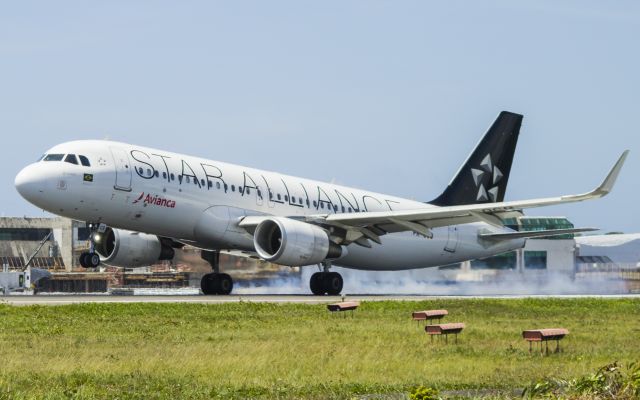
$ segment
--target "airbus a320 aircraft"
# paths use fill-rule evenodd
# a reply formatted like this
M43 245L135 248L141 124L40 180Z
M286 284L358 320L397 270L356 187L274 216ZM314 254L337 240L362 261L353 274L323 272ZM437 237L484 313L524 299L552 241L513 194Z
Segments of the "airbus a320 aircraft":
M202 249L202 257L211 264L213 271L202 278L201 285L204 294L229 294L234 286L231 277L219 271L218 258L220 252L239 254L289 266L320 265L323 270L312 275L309 286L314 294L339 294L344 286L341 275L329 270L332 265L365 270L398 270L431 267L486 257L523 247L527 238L582 232L591 228L520 232L504 227L504 218L521 216L523 209L600 198L611 191L628 153L624 152L601 185L589 193L531 200L505 202L504 198L522 119L520 114L502 112L441 195L428 203L270 172L134 145L109 141L73 141L54 146L37 161L23 169L14 180L19 193L34 205L58 215L87 222L92 231L90 251L81 255L80 262L84 267L96 267L101 263L119 266L142 266L173 258L175 248L188 244Z

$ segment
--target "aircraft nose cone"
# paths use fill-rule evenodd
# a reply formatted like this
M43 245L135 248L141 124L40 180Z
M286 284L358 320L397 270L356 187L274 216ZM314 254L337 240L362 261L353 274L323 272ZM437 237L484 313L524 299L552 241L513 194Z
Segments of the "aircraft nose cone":
M41 189L40 186L39 181L32 166L27 166L18 173L15 178L14 184L17 190L22 197L29 201L33 201L36 197Z

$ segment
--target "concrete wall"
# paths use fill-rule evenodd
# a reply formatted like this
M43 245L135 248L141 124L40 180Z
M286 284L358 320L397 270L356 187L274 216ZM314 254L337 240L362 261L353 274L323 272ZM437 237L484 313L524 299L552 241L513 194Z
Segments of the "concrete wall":
M550 272L558 272L572 274L575 269L575 258L576 244L574 239L529 239L524 249L519 250L518 265L519 270L527 272L524 257L524 252L529 251L546 251L547 255L547 266L546 270Z
M74 262L73 245L74 227L85 225L62 217L54 218L5 217L4 217L0 219L0 228L30 228L51 229L53 232L53 238L45 244L37 255L39 257L48 257L50 249L53 245L57 250L58 254L63 260L65 265L65 269L69 271L73 268ZM8 241L0 240L0 256L15 257L23 257L25 261L32 255L39 245L40 241Z

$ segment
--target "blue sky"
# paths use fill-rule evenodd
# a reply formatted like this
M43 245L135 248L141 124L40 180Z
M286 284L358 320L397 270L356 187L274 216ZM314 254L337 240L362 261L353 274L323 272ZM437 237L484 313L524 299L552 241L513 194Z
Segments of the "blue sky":
M80 138L108 138L378 191L428 201L443 189L482 134L502 109L525 114L525 118L506 196L513 200L582 192L596 186L624 148L633 150L613 194L599 201L529 211L531 215L567 215L576 225L630 232L640 231L637 174L640 163L640 141L637 118L640 113L640 3L636 1L435 2L419 1L234 1L222 2L80 1L4 2L0 7L0 134L4 141L0 185L3 195L1 214L38 216L44 213L20 198L13 187L14 174L54 144Z

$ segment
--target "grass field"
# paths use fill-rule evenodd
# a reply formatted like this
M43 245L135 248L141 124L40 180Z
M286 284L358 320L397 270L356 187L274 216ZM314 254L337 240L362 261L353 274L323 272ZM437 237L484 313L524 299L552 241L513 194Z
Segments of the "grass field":
M18 307L0 305L0 399L27 398L135 398L144 399L201 398L350 398L362 395L407 393L418 384L445 390L474 389L503 389L507 394L545 377L572 378L592 372L601 366L614 361L625 363L640 359L640 301L636 299L481 299L413 302L367 302L351 317L329 315L322 305L233 303L216 305L180 304L96 304ZM422 328L410 321L411 310L445 308L449 310L448 322L464 322L468 325L457 344L430 343ZM531 355L520 334L523 329L559 326L567 328L572 332L563 343L564 352L547 356Z

